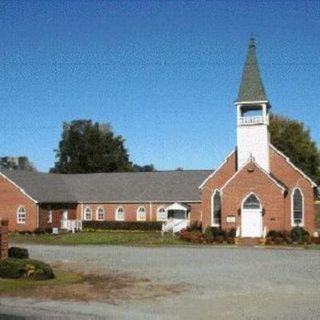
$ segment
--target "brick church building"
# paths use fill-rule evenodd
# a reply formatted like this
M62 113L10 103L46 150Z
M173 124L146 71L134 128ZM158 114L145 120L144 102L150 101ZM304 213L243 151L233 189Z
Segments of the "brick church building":
M0 219L9 219L9 230L14 231L53 227L70 230L81 225L83 220L132 221L163 221L164 230L178 230L193 222L200 222L204 231L209 225L226 229L237 228L237 234L242 237L264 237L269 230L290 230L296 225L302 226L311 233L315 232L314 209L314 191L316 184L284 155L271 144L268 129L269 122L270 102L267 97L261 79L256 56L255 40L250 39L247 57L243 73L238 97L235 103L237 122L237 146L216 170L195 170L148 172L80 174L54 174L8 170L0 170Z

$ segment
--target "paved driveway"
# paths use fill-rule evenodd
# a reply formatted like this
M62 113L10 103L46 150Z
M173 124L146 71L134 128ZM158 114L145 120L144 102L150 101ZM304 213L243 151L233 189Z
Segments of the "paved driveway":
M36 315L41 318L82 319L190 319L320 319L320 251L288 250L280 250L245 248L202 247L192 248L146 248L111 246L57 246L27 245L31 256L48 262L65 261L79 262L84 270L88 272L92 270L108 271L113 270L132 273L137 276L148 277L164 283L177 284L187 284L188 290L184 293L151 301L125 302L115 305L100 303L84 303L68 302L60 303L47 301L0 299L0 313L13 312L17 314Z

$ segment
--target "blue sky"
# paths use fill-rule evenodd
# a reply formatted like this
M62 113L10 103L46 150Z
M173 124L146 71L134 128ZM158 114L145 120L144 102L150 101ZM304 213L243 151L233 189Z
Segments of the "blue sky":
M115 133L125 137L131 160L139 164L153 163L157 169L165 170L180 167L187 169L216 168L235 145L236 135L234 101L237 95L249 37L251 33L255 34L262 78L275 112L303 121L310 128L312 137L320 146L320 54L320 1L87 1L76 0L62 1L27 1L1 0L0 5L0 99L1 115L0 138L0 155L27 155L41 172L49 169L54 163L54 151L60 139L63 121L86 119L111 123Z

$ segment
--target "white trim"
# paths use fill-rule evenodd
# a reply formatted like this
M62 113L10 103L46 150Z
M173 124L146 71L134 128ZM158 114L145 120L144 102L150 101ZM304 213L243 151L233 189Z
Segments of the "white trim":
M241 226L240 231L241 237L246 236L244 237L248 237L247 235L243 235L244 217L244 212L248 212L251 214L255 213L258 214L259 214L259 218L261 223L261 233L259 236L259 237L263 236L264 225L263 224L263 218L262 214L263 210L262 202L255 192L250 192L242 199L241 204L241 216L240 220ZM260 206L259 208L254 209L244 208L244 205L245 201L252 195L253 195L258 199Z
M269 101L265 100L258 100L256 101L237 101L233 103L237 106L238 105L248 105L263 104L269 104Z
M24 205L19 205L16 212L16 218L17 224L26 224L27 213L26 209ZM22 221L20 217L19 218L20 212L19 213L20 209L23 209L24 213L24 217Z
M243 198L241 204L241 210L245 209L246 210L251 210L247 208L244 208L243 206L245 202L248 198L249 197L252 195L253 195L258 199L260 206L260 208L258 209L252 209L255 210L262 210L263 206L262 207L262 203L260 199L255 192L252 191Z
M288 164L290 164L292 168L293 168L298 172L306 179L310 182L313 187L317 187L317 184L301 170L297 167L291 162L289 157L288 157L280 151L274 146L270 143L269 144L269 145L272 149L286 160Z
M166 221L167 219L167 212L164 206L159 206L157 209L157 218L156 216L157 221ZM160 210L163 209L166 216L165 218L160 218Z
M125 221L125 211L123 207L121 206L120 206L116 208L115 213L115 220L118 221ZM118 217L119 211L121 208L123 212L123 218L121 219L119 219L119 215Z
M52 224L53 220L53 212L51 208L47 210L47 224Z
M298 226L302 227L304 226L305 206L304 195L302 189L298 187L295 187L291 192L291 226L293 227ZM295 224L294 221L294 203L293 199L294 193L297 190L299 190L301 194L302 198L302 222L299 224Z
M200 189L204 188L203 187L207 182L207 181L213 177L226 163L232 155L232 154L236 152L236 149L235 149L231 152L230 152L224 160L217 169L212 172L201 184L198 188ZM184 202L191 202L189 201L181 201Z
M92 219L92 210L90 206L86 206L83 211L83 220L86 221L91 221ZM90 219L87 219L86 215L86 211L89 210L90 210Z
M137 200L132 201L128 200L129 201L122 201L124 200L118 201L84 201L80 200L82 201L69 202L71 203L84 204L129 204L146 204L151 202L151 203L155 204L160 203L160 204L165 203L173 203L173 201L176 201L182 203L200 203L203 201L199 200L151 200L153 201L148 200L136 201ZM56 203L54 202L49 202L52 203Z
M99 221L104 221L105 219L105 212L104 207L100 206L99 205L96 209L96 220ZM99 219L99 210L102 210L103 214L103 218L101 219Z
M283 194L286 190L286 188L285 188L280 184L266 171L260 166L252 159L248 159L242 166L238 171L236 171L234 175L228 180L226 182L221 188L221 193L225 187L248 165L248 163L251 161L255 164L258 169L263 173L274 183L281 189Z
M146 210L144 206L139 206L136 211L136 220L139 221L146 221L146 214L147 216ZM139 216L139 213L140 209L143 209L144 213L144 217L142 220Z
M221 192L220 190L216 188L213 192L211 196L211 226L214 227L220 227L221 223L219 224L215 224L214 221L214 197L217 192L219 192L220 194L220 204L221 206ZM220 218L221 220L221 217Z
M20 192L26 196L35 203L38 203L38 201L33 198L29 195L20 187L14 182L1 172L0 171L0 176L1 176L6 180L16 187Z

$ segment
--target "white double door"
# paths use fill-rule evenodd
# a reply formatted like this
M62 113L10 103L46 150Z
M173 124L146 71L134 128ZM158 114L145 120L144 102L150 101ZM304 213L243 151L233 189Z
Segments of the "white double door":
M262 213L261 209L242 209L241 216L241 237L262 237L263 227L262 217Z

